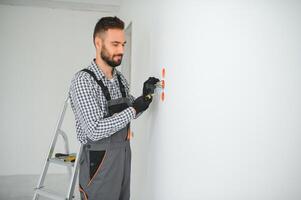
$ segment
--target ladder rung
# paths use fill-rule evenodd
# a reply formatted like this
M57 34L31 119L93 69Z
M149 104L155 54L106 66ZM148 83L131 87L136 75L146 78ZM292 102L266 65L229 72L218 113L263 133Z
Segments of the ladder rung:
M38 188L40 189L36 189L37 194L41 195L42 196L47 197L51 199L60 200L66 200L67 198L61 195L59 195L51 191L47 190L43 188Z
M74 163L65 161L61 159L56 158L52 158L48 160L50 161L48 162L52 163L59 164L57 165L69 166L73 167L74 165Z

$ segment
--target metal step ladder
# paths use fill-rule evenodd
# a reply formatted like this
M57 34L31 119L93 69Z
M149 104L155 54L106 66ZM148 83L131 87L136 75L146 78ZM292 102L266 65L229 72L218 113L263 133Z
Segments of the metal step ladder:
M77 152L76 158L74 162L67 162L61 159L53 157L53 154L59 134L63 138L65 145L65 153L69 155L69 147L67 134L61 129L61 126L63 122L67 108L70 103L69 96L68 96L64 103L61 113L58 120L53 139L52 139L48 154L46 159L42 173L40 176L37 186L35 189L33 200L38 200L39 196L43 196L51 199L58 200L72 200L73 198L74 191L78 173L80 156L82 152L82 146L81 144ZM64 196L57 194L56 193L46 189L45 190L44 183L48 169L50 163L60 165L67 167L67 169L70 179L70 185L68 186L68 190L66 195Z

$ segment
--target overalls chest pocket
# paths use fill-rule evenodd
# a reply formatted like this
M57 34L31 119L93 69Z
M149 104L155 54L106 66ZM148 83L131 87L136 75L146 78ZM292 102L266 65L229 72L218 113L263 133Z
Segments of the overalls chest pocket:
M117 104L108 106L108 107L109 116L113 116L116 112L117 113L121 112L129 107L127 103L120 103L122 104Z

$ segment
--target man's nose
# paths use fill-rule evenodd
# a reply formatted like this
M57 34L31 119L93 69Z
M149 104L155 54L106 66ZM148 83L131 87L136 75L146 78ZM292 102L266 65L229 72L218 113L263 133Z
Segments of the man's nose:
M124 45L119 45L118 52L118 54L124 54L124 52L125 48Z

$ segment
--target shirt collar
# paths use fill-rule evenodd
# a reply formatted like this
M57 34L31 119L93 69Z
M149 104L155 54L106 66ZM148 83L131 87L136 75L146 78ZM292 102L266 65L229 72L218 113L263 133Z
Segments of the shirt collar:
M94 70L94 73L95 71L97 76L99 77L97 78L108 79L105 75L103 71L98 67L96 63L96 59L94 58L91 63L91 65ZM113 79L116 77L117 71L114 67L113 70Z

